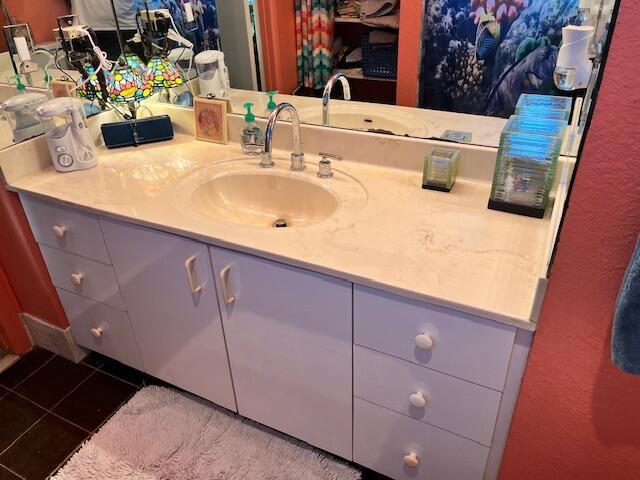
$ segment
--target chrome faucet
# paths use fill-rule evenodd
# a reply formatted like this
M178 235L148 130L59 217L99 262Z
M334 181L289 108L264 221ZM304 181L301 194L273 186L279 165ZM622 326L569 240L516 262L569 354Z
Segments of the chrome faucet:
M329 104L332 91L336 81L340 81L342 83L343 91L343 98L347 101L351 99L351 94L350 85L346 76L342 73L338 72L330 78L325 87L322 99L323 111L323 126L329 126Z
M292 104L284 102L278 105L274 110L269 117L264 136L264 143L261 160L259 165L263 168L269 168L273 167L275 163L272 159L272 139L277 120L283 111L288 111L291 117L294 147L294 151L291 155L291 170L296 171L301 171L305 169L305 165L304 154L301 149L300 120L296 109Z

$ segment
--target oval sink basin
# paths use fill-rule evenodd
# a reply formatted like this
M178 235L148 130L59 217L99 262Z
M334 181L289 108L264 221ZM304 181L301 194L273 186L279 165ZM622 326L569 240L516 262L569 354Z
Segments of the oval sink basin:
M252 226L271 227L280 221L280 226L295 227L317 223L331 216L338 209L338 200L329 191L314 183L290 176L245 172L239 173L232 172L219 175L199 185L192 193L191 204L201 212L215 219Z
M354 178L335 168L333 178L321 179L317 177L318 164L308 159L305 171L293 172L289 169L290 159L274 158L275 166L265 170L258 166L259 159L255 157L243 157L218 162L187 174L173 189L182 213L200 221L214 220L246 226L261 228L281 227L300 228L331 220L336 227L351 221L352 217L367 203L368 195L362 184Z
M334 103L330 108L330 126L340 128L391 133L398 135L405 135L423 137L428 136L428 128L426 123L407 113L400 111L370 104L364 109L360 106ZM323 117L322 106L312 108L304 108L299 111L300 122L322 125Z

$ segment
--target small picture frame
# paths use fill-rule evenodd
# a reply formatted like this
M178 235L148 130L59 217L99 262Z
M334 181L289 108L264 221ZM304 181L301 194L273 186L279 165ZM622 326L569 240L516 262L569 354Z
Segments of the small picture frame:
M51 85L53 96L54 98L75 96L74 94L70 94L71 90L77 85L73 82L68 80L52 80Z
M223 99L194 98L194 109L196 132L196 139L199 140L223 144L228 144L228 124L227 120L228 110L228 102Z

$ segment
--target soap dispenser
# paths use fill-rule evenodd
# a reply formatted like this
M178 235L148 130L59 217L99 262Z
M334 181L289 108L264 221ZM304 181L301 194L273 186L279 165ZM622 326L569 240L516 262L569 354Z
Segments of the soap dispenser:
M25 87L23 83L22 84L22 79L21 75L17 74L12 76L11 75L10 79L15 79L16 83L16 87L18 94L22 94L25 93Z
M259 126L255 122L255 116L251 110L254 104L250 103L246 103L245 106L247 112L245 116L245 122L241 134L241 144L243 151L249 155L258 155L262 152L263 144L263 133Z
M266 93L266 94L269 99L266 109L265 114L267 117L276 109L277 105L277 104L274 97L280 92L278 91L270 91Z

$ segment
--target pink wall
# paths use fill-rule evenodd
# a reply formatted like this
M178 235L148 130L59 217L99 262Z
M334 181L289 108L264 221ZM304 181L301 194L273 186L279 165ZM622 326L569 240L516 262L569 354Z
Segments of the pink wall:
M10 15L16 17L18 21L30 23L35 42L45 42L53 40L52 30L57 27L56 19L59 16L70 14L65 0L3 0Z
M8 277L0 264L0 347L17 354L21 354L27 352L31 347L31 343L24 328L22 326L19 320L20 308L12 289Z
M401 8L399 38L398 67L398 76L396 98L396 104L413 107L417 106L417 101L422 25L423 23L423 0L401 0Z
M259 0L259 14L260 18L263 60L263 66L266 86L264 90L277 90L281 93L291 94L297 86L297 63L294 0L284 2L280 0Z
M25 215L17 195L6 190L4 186L0 185L0 248L0 263L10 282L21 311L31 314L60 327L66 327L68 323L56 292L52 284L39 249L33 237ZM14 330L22 328L13 318L0 318L0 322L7 328Z
M640 44L636 15L638 3L623 0L592 124L587 136L539 325L511 429L500 479L640 479L640 378L620 372L612 364L610 357L610 333L615 302L622 277L640 231L640 143L637 133L640 108L640 65L637 61Z

